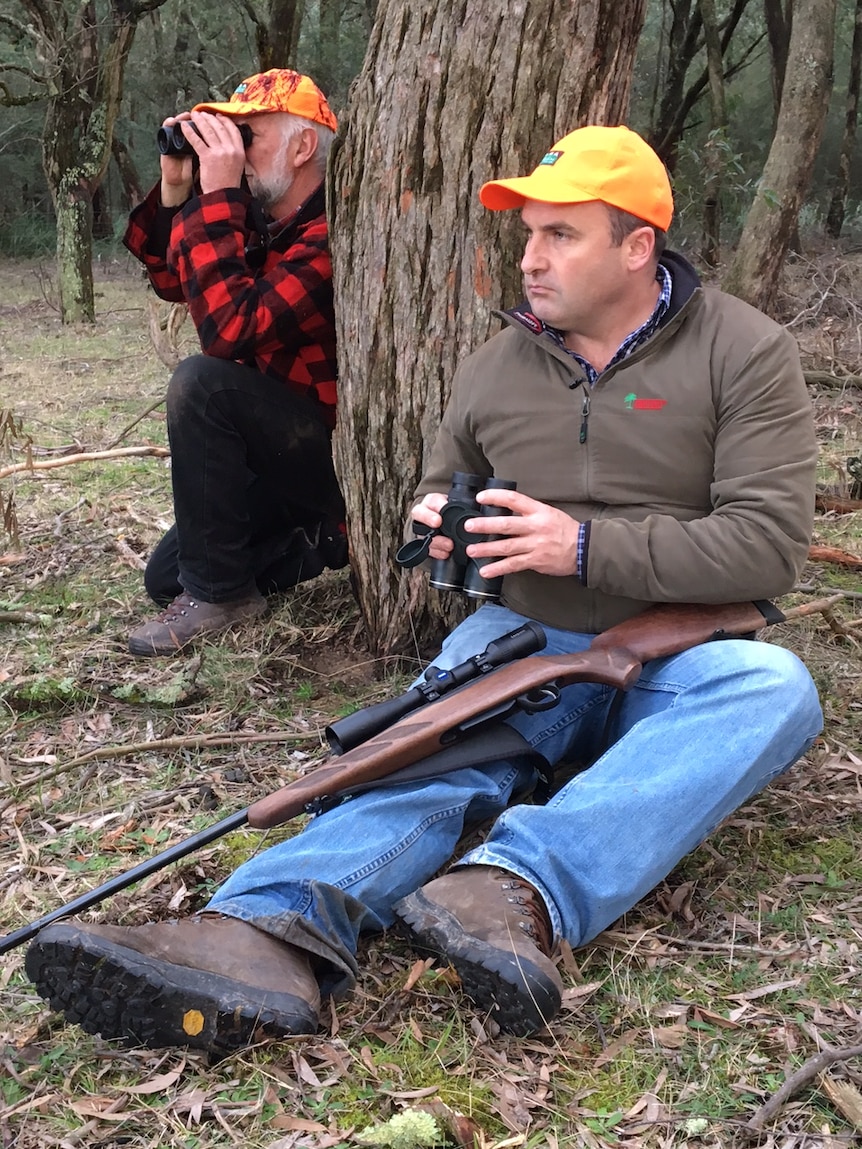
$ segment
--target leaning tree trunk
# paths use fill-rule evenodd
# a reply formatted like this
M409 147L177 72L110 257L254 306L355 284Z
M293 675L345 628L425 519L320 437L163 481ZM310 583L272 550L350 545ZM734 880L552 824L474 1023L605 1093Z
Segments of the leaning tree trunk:
M795 233L798 215L820 144L832 86L832 69L836 0L809 0L794 9L792 30L776 130L754 201L748 213L736 253L723 284L725 289L767 312L774 310L781 268Z
M553 142L581 123L619 124L627 113L634 56L646 0L413 0L380 0L365 63L351 91L345 129L330 166L329 187L339 348L339 423L335 441L336 461L347 504L353 572L370 643L376 655L427 648L464 609L458 598L429 592L423 572L400 573L393 561L409 503L437 429L457 362L490 335L493 307L517 304L520 298L518 213L489 213L476 198L481 183L496 176L529 172Z

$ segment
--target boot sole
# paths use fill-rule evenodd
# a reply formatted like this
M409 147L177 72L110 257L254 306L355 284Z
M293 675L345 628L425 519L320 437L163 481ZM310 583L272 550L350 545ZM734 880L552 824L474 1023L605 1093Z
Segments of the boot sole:
M253 998L254 989L209 971L200 971L155 959L60 923L42 931L27 950L25 965L27 975L52 1008L90 1033L145 1047L186 1046L225 1056L263 1037L316 1033L319 1018L309 1003L291 994L260 991L260 998Z
M443 907L430 901L420 890L400 900L393 908L395 912L411 929L414 942L421 951L445 958L457 971L465 994L496 1021L502 1031L518 1037L526 1037L543 1028L560 1011L562 986L555 968L548 958L548 970L509 950L504 950L466 932L455 917Z

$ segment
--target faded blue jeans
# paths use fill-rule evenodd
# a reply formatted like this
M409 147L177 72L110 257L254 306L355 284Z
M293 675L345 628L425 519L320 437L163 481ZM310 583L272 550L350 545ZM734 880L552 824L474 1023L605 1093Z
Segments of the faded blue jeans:
M791 652L769 643L741 639L710 642L647 664L637 684L611 709L614 689L586 682L564 688L561 702L550 711L507 719L549 764L572 758L595 761L543 805L509 804L512 794L529 786L534 769L529 757L456 770L429 780L385 787L359 794L311 820L300 834L262 852L235 870L207 908L245 921L316 954L323 992L341 993L350 987L357 971L355 952L360 932L384 929L394 921L393 904L432 878L452 857L466 823L496 818L486 840L458 863L500 866L524 878L543 894L555 934L576 947L595 937L658 883L726 817L804 754L823 727L815 685L804 666ZM527 621L500 605L484 605L451 633L434 664L447 669L483 650L489 641ZM572 653L588 647L591 636L547 628L546 654Z

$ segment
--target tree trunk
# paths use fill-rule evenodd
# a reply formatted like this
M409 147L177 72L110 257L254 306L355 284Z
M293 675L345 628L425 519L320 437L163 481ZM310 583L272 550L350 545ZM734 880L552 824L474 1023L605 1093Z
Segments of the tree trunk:
M490 309L520 302L520 242L518 213L490 213L481 208L477 196L481 183L500 175L529 173L552 143L581 123L619 124L626 118L635 50L644 15L645 0L516 0L380 0L363 69L352 87L343 135L330 164L329 189L339 348L339 422L335 440L336 461L347 504L353 570L370 644L377 655L428 648L465 609L459 596L429 593L424 572L399 572L393 560L411 498L439 424L456 364L495 328Z
M119 172L125 200L126 214L128 214L143 201L145 194L136 165L128 148L123 141L115 136L112 141L111 149L113 158Z
M679 0L672 5L672 20L669 32L661 100L649 134L650 142L671 172L675 170L678 148L690 114L710 82L708 67L703 67L693 82L688 79L689 71L704 46L703 21L700 3L692 4L692 0ZM734 0L729 13L718 21L721 58L726 57L733 38L750 0ZM754 53L759 37L735 52L733 62L723 66L723 80L727 80L743 69Z
M792 24L792 0L764 0L763 5L771 65L770 73L773 98L773 123L776 124L780 108L788 56Z
M767 313L774 309L781 269L795 232L799 210L807 188L820 143L832 85L832 67L836 9L836 0L811 0L795 10L781 104L775 134L753 204L748 214L735 256L723 286Z
M255 24L260 70L264 71L274 68L292 68L296 66L296 56L305 5L304 0L269 0L268 19L264 22L257 19Z
M710 130L704 153L704 191L703 200L701 256L706 266L714 268L718 265L720 254L721 190L727 125L724 86L721 41L715 10L714 0L699 0L703 22L709 84Z
M41 0L20 0L31 19L27 29L36 42L36 56L43 64L45 76L41 78L49 93L42 143L42 160L57 219L58 285L62 322L95 322L92 268L92 197L103 179L111 154L112 136L121 101L124 70L140 16L161 6L167 0L110 0L107 18L100 15L102 8L93 0L79 4L69 0L57 0L49 6Z
M833 238L839 238L843 225L850 179L850 167L854 149L857 126L860 91L860 78L862 74L862 0L856 0L853 34L847 96L845 106L845 120L837 172L825 226L827 234Z

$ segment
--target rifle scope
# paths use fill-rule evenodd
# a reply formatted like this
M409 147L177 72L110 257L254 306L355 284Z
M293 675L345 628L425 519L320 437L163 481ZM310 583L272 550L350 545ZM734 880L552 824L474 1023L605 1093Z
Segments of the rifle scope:
M424 673L424 679L402 695L362 709L325 727L325 735L333 754L341 754L352 749L386 729L408 714L508 662L536 653L546 646L546 636L541 626L533 622L528 623L490 642L484 651L448 670L431 665Z

